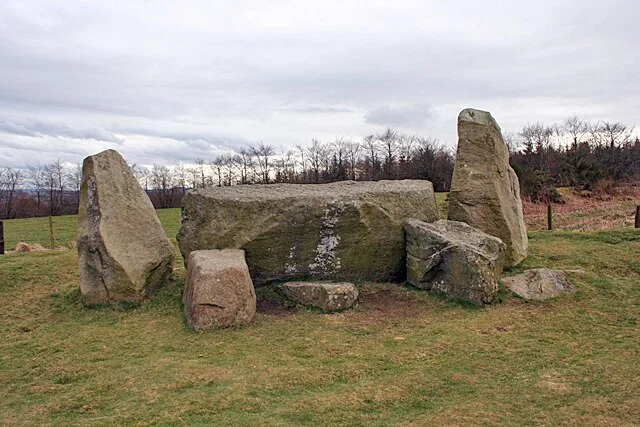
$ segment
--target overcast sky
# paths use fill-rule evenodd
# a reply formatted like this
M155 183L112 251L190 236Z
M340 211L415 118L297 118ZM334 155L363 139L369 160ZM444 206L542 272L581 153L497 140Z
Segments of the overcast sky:
M382 131L386 127L438 138L452 146L456 144L456 117L461 108L472 107L491 111L503 130L516 131L528 122L555 122L575 113L591 120L605 119L640 125L640 0L525 1L463 0L453 1L302 0L166 1L111 0L107 1L0 0L0 166L22 167L56 161L79 163L85 156L109 148L117 149L133 164L192 162L197 158L211 159L220 153L259 140L284 149L316 139L329 142L338 136L361 136Z

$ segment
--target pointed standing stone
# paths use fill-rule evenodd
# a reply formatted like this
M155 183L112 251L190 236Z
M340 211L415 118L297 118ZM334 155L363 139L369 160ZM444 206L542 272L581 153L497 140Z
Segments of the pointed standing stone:
M86 158L83 163L82 179L78 217L77 246L80 268L80 285L83 303L88 306L116 302L139 302L157 287L166 282L172 272L175 250L165 233L149 198L138 183L131 170L119 153L114 150L108 150Z
M516 265L526 258L528 242L523 216L518 179L514 171L509 165L509 156L508 149L502 137L500 128L489 112L471 109L465 109L458 116L458 134L459 138L456 159L449 198L448 219L464 222L502 240L507 246L506 265L511 266Z

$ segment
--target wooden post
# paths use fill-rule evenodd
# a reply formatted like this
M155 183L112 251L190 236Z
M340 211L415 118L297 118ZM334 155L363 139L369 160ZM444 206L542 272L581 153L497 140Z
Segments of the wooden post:
M552 204L548 204L547 209L547 229L549 230L553 230L552 208Z
M4 227L3 222L4 221L0 220L0 255L4 254L5 252L5 248L4 231Z
M640 205L638 205L636 206L635 219L635 228L640 228Z
M55 239L53 225L53 221L52 216L49 216L49 225L50 239L51 249L55 249Z

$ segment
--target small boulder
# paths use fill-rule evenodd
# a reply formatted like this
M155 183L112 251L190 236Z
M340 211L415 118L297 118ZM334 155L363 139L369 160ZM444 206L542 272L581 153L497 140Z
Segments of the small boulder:
M561 295L561 294L575 291L575 287L568 282L563 271L543 268L525 270L522 274L502 278L502 281L506 287L524 299L533 300L543 300Z
M503 139L500 128L489 112L472 109L465 109L458 116L458 144L454 169L449 196L448 219L464 222L484 232L501 239L507 245L506 265L516 265L526 258L528 243L522 208L518 178L509 164L509 151Z
M117 302L139 303L156 289L167 281L172 273L176 249L167 237L151 202L121 155L116 150L108 150L84 159L80 192L77 235L76 239L80 271L80 286L83 303L88 306Z
M245 259L244 250L232 249L222 250L204 250L192 251L189 256L186 282L184 294L184 308L188 325L197 330L204 330L219 327L239 326L250 323L254 316L256 309L256 297L254 288Z
M414 219L407 219L405 223L407 250L407 282L416 287L440 292L450 297L470 302L476 304L491 303L498 290L498 283L503 267L506 245L499 239L489 235L462 222L442 220L430 224Z
M288 282L279 287L282 293L295 302L305 305L313 306L321 309L326 312L341 310L349 308L355 305L358 297L358 292L357 288L354 284L346 282L337 283L323 282Z

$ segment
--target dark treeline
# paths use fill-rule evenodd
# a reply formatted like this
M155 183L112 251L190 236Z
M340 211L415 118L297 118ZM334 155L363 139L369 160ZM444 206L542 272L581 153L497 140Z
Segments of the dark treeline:
M324 142L314 139L307 145L299 145L289 150L278 150L263 141L211 159L198 159L189 167L181 164L169 166L156 164L151 167L132 165L134 173L157 208L178 207L187 189L220 186L285 183L325 183L346 180L362 181L388 179L426 179L432 182L436 191L449 191L455 156L455 152L434 138L403 134L391 128L379 134L358 138L339 138L331 142ZM505 133L505 139L509 147L511 163L519 177L522 196L539 201L553 201L559 199L555 187L566 186L586 190L594 190L640 179L640 142L633 128L619 122L589 122L574 116L558 124L528 124L518 133ZM58 161L48 165L24 169L0 168L0 219L70 214L77 212L81 170L80 166L66 167Z
M606 191L619 183L640 181L640 140L634 133L634 128L619 122L590 122L573 115L561 123L548 126L542 123L528 124L517 134L506 134L505 138L510 146L511 156L511 163L519 177L522 195L536 201L560 201L555 187L571 187L582 190L597 191Z
M277 150L272 146L262 142L242 148L235 152L223 154L213 159L197 159L194 167L177 166L172 168L155 164L152 168L134 167L134 171L156 207L179 206L181 198L187 188L278 183L326 183L347 180L363 181L387 179L426 179L432 182L436 191L449 191L455 153L435 138L406 135L389 128L379 135L370 135L360 139L339 138L332 142L324 142L314 139L306 146L299 145L287 151Z

